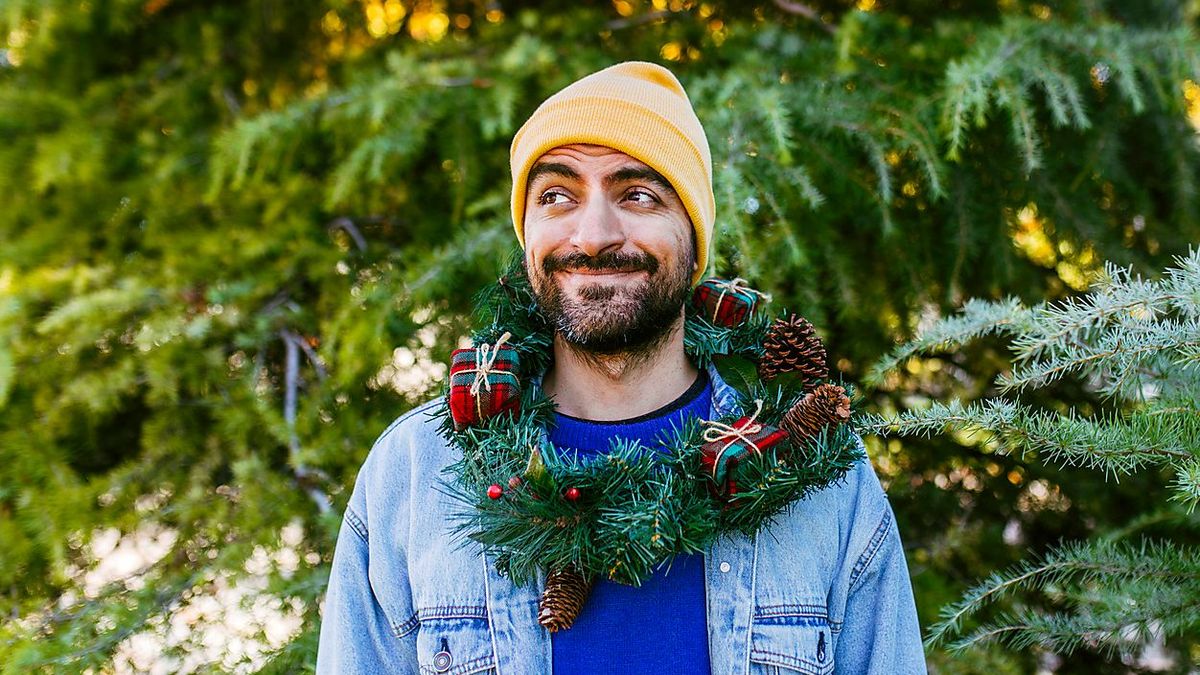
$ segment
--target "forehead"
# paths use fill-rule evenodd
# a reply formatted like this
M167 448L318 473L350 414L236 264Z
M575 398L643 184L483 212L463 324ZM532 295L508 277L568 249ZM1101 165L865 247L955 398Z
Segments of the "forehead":
M549 180L563 180L585 184L597 181L606 189L632 182L654 185L669 195L676 195L674 188L662 174L643 162L625 153L605 146L593 145L568 145L557 147L541 155L531 168L527 178L527 197L531 189L539 189Z
M589 144L572 144L556 147L544 153L534 163L530 173L540 165L553 164L561 164L570 167L582 175L590 173L602 173L616 169L629 167L643 169L651 169L645 163L623 152L606 146Z

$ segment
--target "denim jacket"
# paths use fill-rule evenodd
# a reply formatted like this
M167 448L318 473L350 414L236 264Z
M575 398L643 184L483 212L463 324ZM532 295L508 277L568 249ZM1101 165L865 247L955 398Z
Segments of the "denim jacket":
M437 489L442 469L454 460L455 451L440 435L430 413L445 402L436 399L400 417L381 434L359 473L338 538L324 606L316 672L341 675L391 673L536 675L552 673L551 636L536 620L543 580L523 588L500 576L476 543L451 539L451 515L459 506ZM706 597L711 671L720 675L781 673L903 675L926 672L911 584L893 512L868 461L860 461L839 482L800 501L755 537L725 536L705 552ZM722 416L738 407L737 393L712 370L714 412Z

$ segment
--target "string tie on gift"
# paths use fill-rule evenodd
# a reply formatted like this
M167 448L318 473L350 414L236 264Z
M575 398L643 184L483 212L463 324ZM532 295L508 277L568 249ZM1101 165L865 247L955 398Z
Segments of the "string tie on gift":
M714 478L716 478L716 469L722 457L736 442L741 441L749 447L757 454L761 454L761 450L753 439L754 435L762 432L764 425L756 420L762 411L763 399L757 399L755 413L746 418L739 424L732 426L716 421L701 420L701 425L707 427L702 436L703 440L709 443L727 441L714 459L713 466Z
M466 369L465 372L474 372L475 376L470 389L471 396L478 397L481 388L491 393L491 383L489 379L501 348L507 340L511 337L511 333L505 332L494 345L486 343L479 347L479 355L476 361L476 367L472 369Z
M714 304L714 309L712 321L716 323L722 302L727 293L733 293L748 292L757 296L767 302L771 301L771 294L764 293L745 285L747 283L745 279L741 278L735 278L728 281L718 281L713 285L722 290L717 300Z

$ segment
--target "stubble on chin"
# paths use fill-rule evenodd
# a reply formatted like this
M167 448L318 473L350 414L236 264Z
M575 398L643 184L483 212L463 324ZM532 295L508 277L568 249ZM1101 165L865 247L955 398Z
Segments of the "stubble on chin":
M672 333L674 327L682 316L682 309L689 292L690 270L684 268L668 270L654 265L654 271L638 283L625 285L598 282L582 284L573 293L565 290L551 271L527 270L539 308L567 345L580 356L600 358L613 357L634 358L654 353Z
M619 288L615 286L601 283L590 283L579 287L573 298L552 280L560 300L554 323L557 330L569 344L599 353L619 352L630 346L631 340L636 340L638 331L638 313L643 310L648 293L649 279L634 287Z
M599 283L595 283L582 286L579 290L579 295L581 300L589 304L594 305L612 300L617 294L619 289L614 286L606 285Z

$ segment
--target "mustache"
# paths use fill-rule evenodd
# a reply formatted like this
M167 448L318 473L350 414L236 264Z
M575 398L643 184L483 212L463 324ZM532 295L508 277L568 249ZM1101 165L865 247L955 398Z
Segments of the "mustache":
M593 271L604 272L644 271L651 275L658 271L659 261L649 253L621 252L612 251L593 256L581 252L568 253L548 256L542 262L543 272L548 276L555 272L571 269L587 269Z

